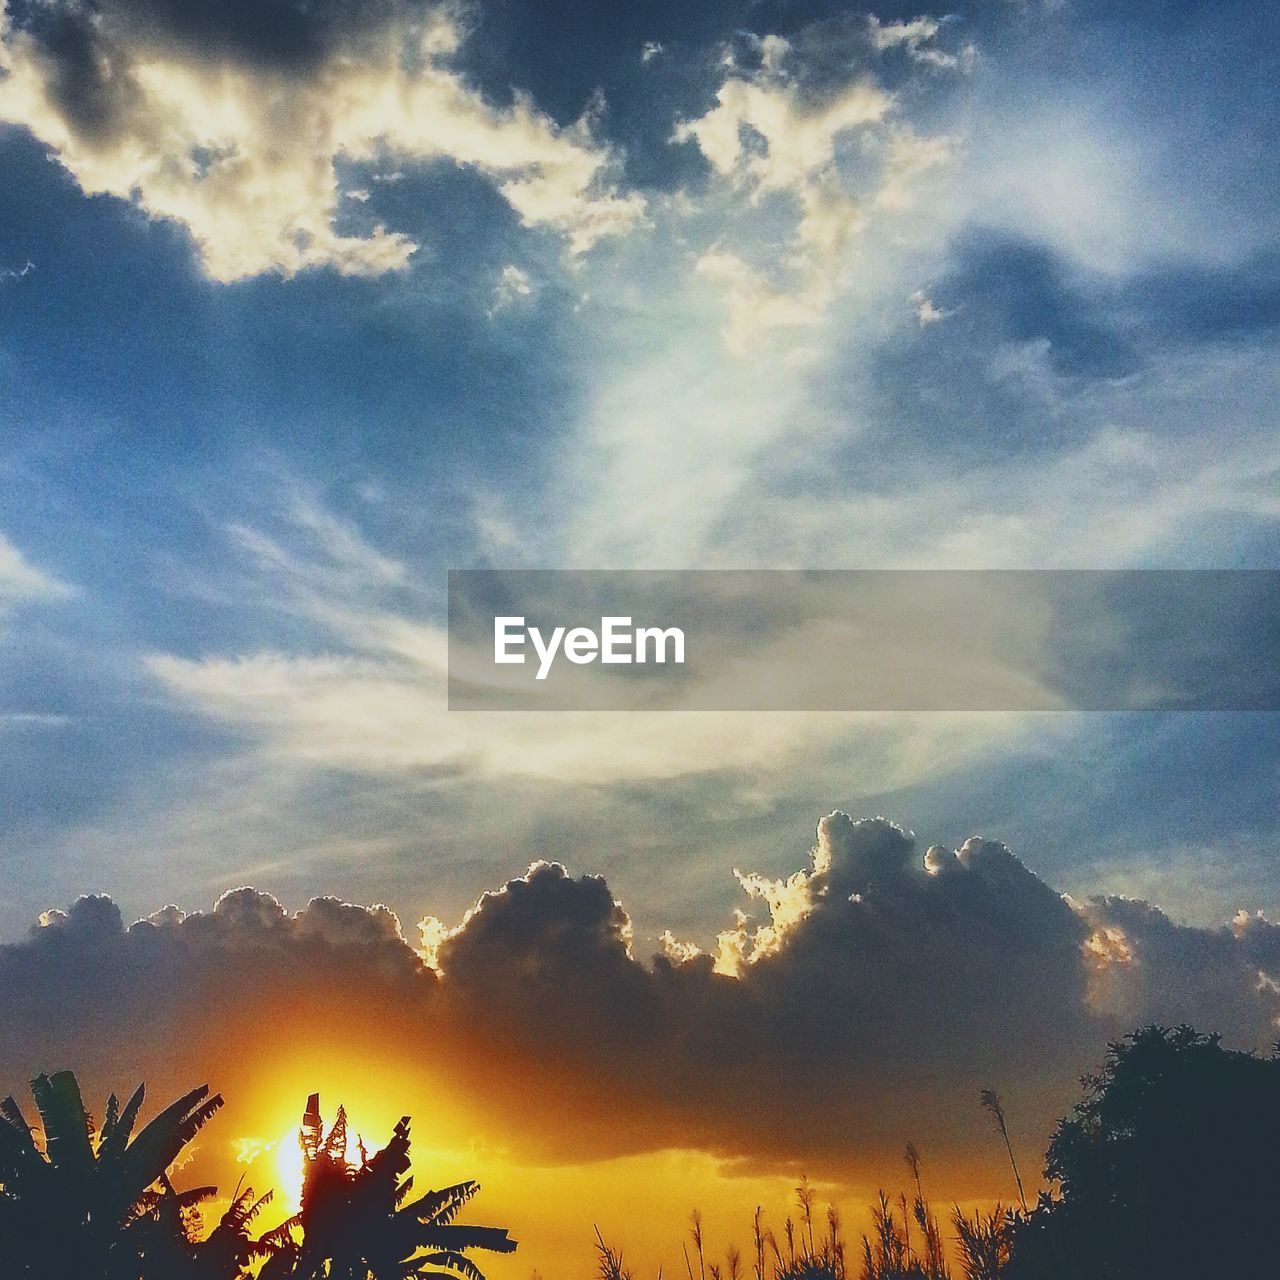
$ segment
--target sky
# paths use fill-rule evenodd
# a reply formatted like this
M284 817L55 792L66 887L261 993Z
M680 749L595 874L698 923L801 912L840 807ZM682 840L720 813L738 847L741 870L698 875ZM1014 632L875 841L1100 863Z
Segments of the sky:
M495 1167L519 1159L526 1200L562 1204L588 1160L637 1161L608 1185L647 1186L667 1159L711 1202L743 1204L793 1184L800 1164L835 1187L867 1189L907 1137L935 1150L957 1193L1008 1193L983 1180L979 1115L906 1130L929 1091L960 1099L989 1074L1025 1103L1030 1154L1104 1035L1139 1016L1202 1016L1248 1045L1274 1039L1270 917L1280 915L1280 723L1269 713L845 714L450 714L445 707L448 568L1275 568L1280 545L1277 17L1271 5L1033 0L859 8L813 0L626 5L498 0L467 4L9 0L0 23L0 959L22 980L0 1004L6 1082L73 1058L103 1092L144 1074L176 1090L201 1071L178 996L158 989L152 950L175 947L227 1036L264 1001L325 999L315 974L377 971L380 1018L352 1007L394 1085L422 1094L393 1049L449 1044L479 1067L438 1087L517 1118L483 1126L461 1101L442 1138ZM843 1012L821 1052L805 1014L827 982ZM580 1258L583 1223L528 1213L560 1234L546 1256ZM264 964L277 995L229 995L246 955ZM618 1096L648 1098L658 1119L643 1134L617 1115ZM761 1141L755 1105L785 1116L794 1147ZM254 1075L225 1043L204 1049L232 1086ZM631 1010L591 1046L585 1010ZM993 937L1028 953L1022 978L986 950ZM722 1029L743 1077L719 1065L704 1028ZM526 1083L562 1100L539 1118L518 1097ZM88 994L132 1010L108 1035ZM505 1058L503 1016L522 1026L528 1008L542 1011ZM867 1105L834 1103L850 1062ZM580 971L582 985L556 996L540 975ZM812 1052L774 1061L760 1044L788 1041ZM315 1074L356 1090L331 1053ZM227 1120L252 1137L262 1115ZM132 979L102 976L104 953Z

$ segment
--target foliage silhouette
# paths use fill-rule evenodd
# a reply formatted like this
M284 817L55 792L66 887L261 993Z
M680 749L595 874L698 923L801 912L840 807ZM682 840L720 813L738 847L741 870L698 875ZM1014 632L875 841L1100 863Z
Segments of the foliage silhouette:
M957 1206L953 1211L952 1219L960 1261L966 1280L1002 1280L1011 1254L1011 1237L1008 1218L1002 1206L998 1204L989 1213L976 1212L969 1218Z
M101 1131L96 1133L73 1072L37 1076L30 1084L40 1119L40 1137L11 1095L0 1102L0 1268L5 1276L23 1280L137 1280L153 1276L171 1280L229 1280L240 1275L252 1252L246 1229L263 1201L254 1201L251 1189L239 1195L207 1241L193 1239L194 1207L215 1193L211 1186L177 1193L165 1173L203 1126L222 1107L222 1098L203 1085L170 1104L134 1135L145 1092L141 1085L122 1108L114 1094L108 1099Z
M992 1116L1005 1147L1015 1182L1020 1205L1024 1213L1028 1210L1024 1187L1013 1149L1008 1129L1006 1115L1000 1097L995 1090L987 1088L980 1091L979 1097L981 1104Z
M229 1207L206 1237L197 1207L217 1194L213 1186L177 1192L167 1172L224 1100L203 1086L175 1101L134 1134L145 1094L141 1085L123 1107L112 1094L99 1132L84 1105L75 1075L61 1072L32 1081L40 1126L32 1126L12 1096L0 1101L0 1274L7 1280L245 1280L253 1263L266 1259L257 1275L268 1280L406 1280L410 1277L484 1280L467 1253L474 1248L510 1253L517 1246L504 1229L455 1225L454 1218L479 1187L469 1181L410 1200L409 1118L399 1121L387 1146L370 1158L361 1146L358 1164L346 1160L346 1116L342 1109L325 1135L316 1094L310 1098L300 1134L306 1171L300 1212L255 1241L249 1231L269 1198L238 1187Z
M700 1214L693 1214L691 1235L692 1253L685 1246L684 1257L687 1280L851 1280L839 1213L833 1206L826 1209L824 1231L815 1227L814 1194L806 1180L797 1190L798 1216L786 1218L780 1237L764 1226L763 1209L756 1208L752 1233L754 1252L750 1273L744 1274L740 1252L728 1248L724 1267L708 1258ZM872 1211L873 1229L863 1237L861 1280L952 1280L937 1218L922 1192L919 1153L910 1144L905 1155L917 1192L913 1201L903 1194L895 1204L882 1193ZM968 1218L957 1208L952 1217L958 1233L965 1280L998 1280L1008 1251L1004 1212L998 1205L991 1215ZM633 1280L632 1273L624 1267L621 1252L610 1247L597 1228L598 1280ZM993 1251L996 1257L994 1270L987 1262Z
M517 1247L504 1228L457 1226L453 1219L480 1188L475 1182L464 1182L409 1200L414 1178L402 1178L410 1166L410 1117L400 1119L387 1146L369 1158L361 1146L359 1164L347 1161L347 1118L341 1106L328 1133L324 1133L318 1095L310 1095L300 1134L305 1170L300 1212L262 1240L270 1256L260 1272L260 1280L404 1280L410 1277L439 1277L443 1280L483 1280L483 1274L466 1253L473 1248L508 1253Z
M212 1232L202 1236L198 1206L217 1193L213 1186L177 1191L167 1172L223 1102L204 1085L177 1099L138 1130L144 1091L141 1086L123 1106L111 1095L97 1131L72 1072L60 1072L31 1081L40 1124L33 1126L12 1096L0 1101L0 1276L14 1280L243 1280L260 1261L259 1280L484 1280L469 1251L511 1252L516 1246L503 1228L459 1226L454 1219L479 1188L467 1181L411 1199L409 1118L401 1118L383 1150L349 1159L346 1115L341 1106L326 1133L317 1095L310 1095L300 1131L305 1176L299 1213L255 1240L249 1230L268 1199L240 1187ZM1084 1097L1058 1125L1048 1147L1044 1177L1052 1186L1029 1211L952 1212L955 1262L967 1280L1165 1280L1260 1274L1272 1270L1272 1217L1280 1186L1280 1049L1270 1059L1224 1049L1216 1035L1150 1026L1110 1045L1101 1071L1084 1079ZM851 1280L837 1212L827 1209L825 1230L815 1225L815 1192L804 1181L797 1189L798 1216L787 1218L779 1239L755 1212L751 1266L732 1248L723 1264L709 1260L700 1216L695 1214L685 1261L688 1280ZM908 1143L905 1156L915 1195L880 1196L861 1249L861 1280L952 1280L942 1229L923 1192L920 1154ZM596 1232L601 1280L632 1280L621 1259ZM980 1102L992 1114L1023 1195L1003 1108L994 1092L984 1091Z
M1170 1029L1150 1025L1109 1046L1102 1072L1084 1079L1084 1098L1058 1126L1048 1147L1045 1176L1056 1185L1057 1195L1042 1194L1034 1210L1011 1221L1012 1254L1006 1273L1008 1280L1171 1280L1268 1274L1274 1271L1275 1208L1280 1196L1280 1060L1224 1049L1216 1035L1203 1035L1186 1026Z

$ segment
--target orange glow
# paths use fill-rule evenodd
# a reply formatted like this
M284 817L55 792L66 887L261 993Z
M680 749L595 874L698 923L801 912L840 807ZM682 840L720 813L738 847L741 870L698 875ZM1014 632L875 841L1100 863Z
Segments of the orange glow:
M753 1212L762 1205L767 1227L781 1234L786 1217L796 1213L795 1190L803 1173L810 1173L824 1221L828 1202L839 1208L848 1247L855 1253L879 1185L895 1195L905 1178L898 1159L872 1170L852 1151L846 1167L832 1171L755 1169L699 1150L670 1150L593 1160L587 1133L582 1158L571 1163L539 1162L527 1144L527 1116L519 1106L480 1107L474 1094L442 1074L367 1046L360 1056L304 1048L276 1056L239 1081L227 1081L228 1132L217 1152L205 1148L198 1179L232 1188L241 1174L259 1193L274 1189L274 1198L256 1226L266 1230L298 1211L303 1170L299 1128L308 1093L318 1091L326 1133L342 1103L348 1115L347 1157L357 1163L361 1136L370 1157L386 1143L401 1115L412 1116L412 1170L417 1194L472 1178L483 1190L464 1212L465 1222L508 1227L521 1246L510 1256L479 1254L475 1259L489 1280L528 1280L529 1275L591 1275L595 1270L594 1230L597 1225L610 1245L624 1250L628 1267L641 1280L684 1274L683 1254L692 1210L701 1211L710 1258L722 1266L730 1245L749 1252ZM962 1170L929 1163L926 1151L926 1191L955 1187L966 1180ZM479 1072L493 1065L469 1060L468 1068Z

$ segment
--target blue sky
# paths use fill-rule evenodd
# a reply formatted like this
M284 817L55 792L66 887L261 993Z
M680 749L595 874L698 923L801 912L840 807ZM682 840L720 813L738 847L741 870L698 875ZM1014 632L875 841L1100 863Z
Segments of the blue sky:
M1148 896L1199 924L1224 920L1238 907L1280 909L1275 807L1280 730L1267 715L984 717L449 718L441 672L445 570L459 566L1275 567L1278 541L1277 19L1269 6L1001 1L943 9L798 4L421 6L223 5L212 19L168 0L14 3L0 31L0 857L0 937L17 937L40 910L101 889L134 915L252 881L297 906L318 891L448 916L538 856L607 874L648 939L668 926L704 939L736 895L733 867L790 868L822 812L885 813L930 843L999 837L1058 889Z

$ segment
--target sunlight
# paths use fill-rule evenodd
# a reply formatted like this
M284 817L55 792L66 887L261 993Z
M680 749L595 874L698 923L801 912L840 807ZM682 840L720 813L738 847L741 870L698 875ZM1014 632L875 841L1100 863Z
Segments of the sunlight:
M275 1145L276 1198L281 1207L292 1213L300 1205L304 1176L304 1164L297 1126L293 1126Z
M274 1180L275 1198L279 1205L289 1213L295 1212L300 1205L305 1171L299 1126L296 1122L274 1143L264 1149L275 1152ZM345 1158L348 1166L357 1167L362 1163L361 1143L362 1136L349 1118L346 1139ZM374 1153L366 1142L365 1157ZM327 1117L326 1134L333 1117Z

